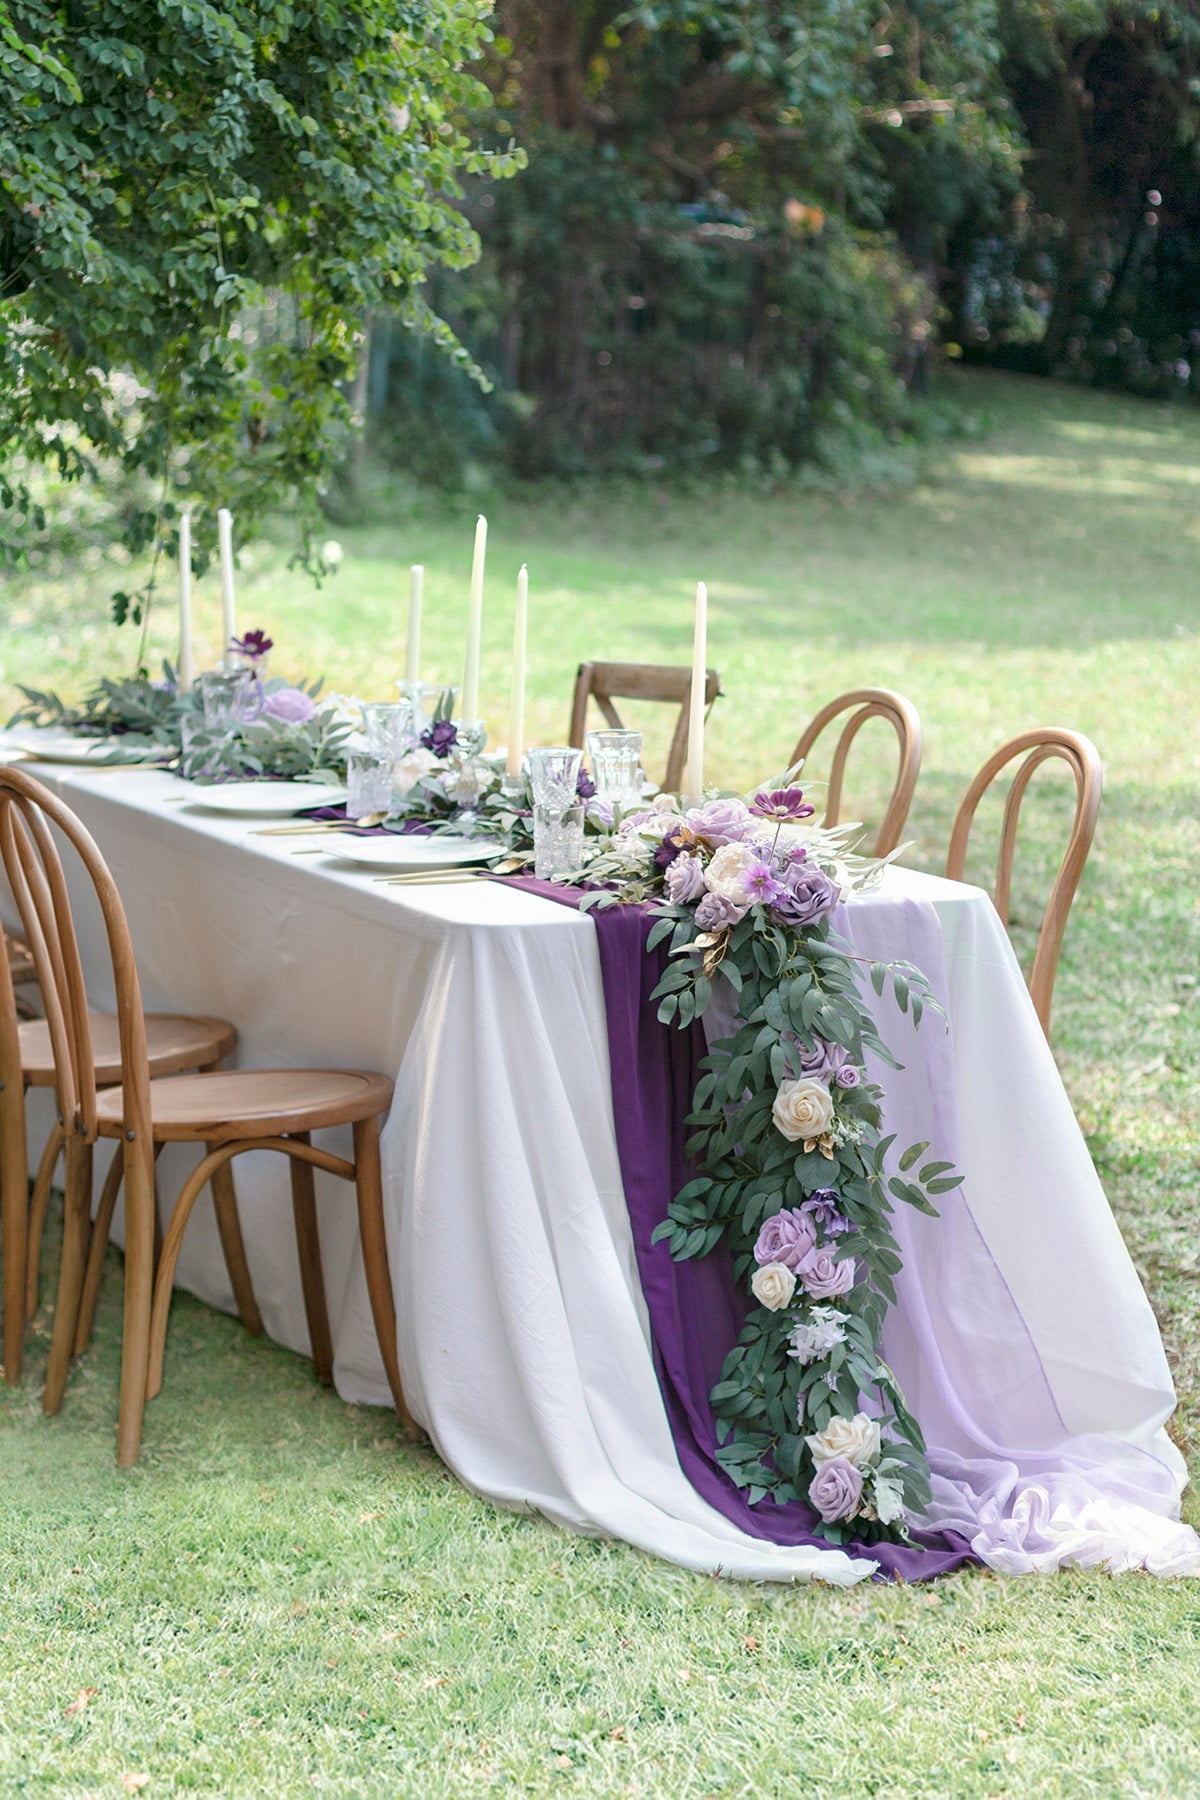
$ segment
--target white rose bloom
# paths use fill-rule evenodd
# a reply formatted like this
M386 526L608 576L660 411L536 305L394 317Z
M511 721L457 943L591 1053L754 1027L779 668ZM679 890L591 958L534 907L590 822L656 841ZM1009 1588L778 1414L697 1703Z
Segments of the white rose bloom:
M818 1140L829 1130L833 1120L833 1101L826 1083L810 1078L780 1083L772 1110L774 1123L784 1137L797 1142Z
M826 1354L845 1338L844 1315L837 1309L825 1306L814 1306L810 1311L806 1320L796 1326L790 1334L788 1355L804 1365Z
M649 804L651 810L660 813L670 814L676 817L680 816L678 803L676 797L670 794L659 792L650 799Z
M416 783L440 765L431 751L422 746L416 746L395 763L393 769L393 790L400 798L406 796Z
M793 1297L796 1286L796 1276L790 1268L781 1263L769 1263L761 1266L756 1270L750 1285L755 1298L764 1306L774 1312L787 1306Z
M874 1510L880 1522L884 1524L890 1524L901 1518L904 1513L903 1493L899 1483L892 1477L876 1474L872 1481Z
M861 1471L867 1472L878 1459L881 1451L881 1436L879 1424L861 1412L852 1419L841 1417L834 1418L821 1433L805 1438L817 1467L827 1461L840 1456L850 1462Z
M728 843L718 849L705 869L704 880L706 888L741 907L749 906L754 896L745 878L746 868L755 859L752 850L740 843Z

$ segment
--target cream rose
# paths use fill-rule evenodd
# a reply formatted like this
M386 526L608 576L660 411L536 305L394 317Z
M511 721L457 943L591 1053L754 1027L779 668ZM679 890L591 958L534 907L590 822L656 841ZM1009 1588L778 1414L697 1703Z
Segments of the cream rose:
M408 752L393 765L393 790L400 797L406 796L419 780L439 766L438 759L426 748L418 745Z
M829 1130L833 1120L833 1102L828 1088L823 1082L808 1078L780 1083L772 1110L774 1123L784 1137L792 1141L811 1141L819 1139Z
M755 1298L771 1311L777 1311L787 1306L792 1299L796 1288L796 1276L788 1266L781 1263L767 1263L757 1269L751 1281L751 1290Z
M817 1467L825 1462L837 1458L845 1459L861 1471L869 1470L879 1458L881 1447L881 1436L879 1424L861 1412L852 1418L838 1417L833 1419L821 1433L805 1438Z
M716 851L706 868L704 877L706 889L727 899L735 905L743 908L749 905L754 897L753 893L745 878L748 867L756 858L743 844L731 842L723 845Z

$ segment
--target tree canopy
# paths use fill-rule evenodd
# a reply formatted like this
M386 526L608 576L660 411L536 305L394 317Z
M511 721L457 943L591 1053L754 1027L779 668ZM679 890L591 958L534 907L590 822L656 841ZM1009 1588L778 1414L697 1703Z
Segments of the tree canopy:
M138 478L142 497L124 509L129 548L171 545L180 509L230 505L244 528L289 495L298 502L310 564L319 493L343 449L349 410L342 385L354 368L365 314L385 304L412 331L429 335L464 366L471 359L428 305L424 286L432 266L463 267L477 256L476 234L454 202L462 176L499 177L521 165L520 152L477 148L460 121L487 96L465 66L485 48L490 7L477 0L0 0L0 447L7 470L49 460L70 477L102 454ZM19 475L0 478L9 547L19 546L33 503Z

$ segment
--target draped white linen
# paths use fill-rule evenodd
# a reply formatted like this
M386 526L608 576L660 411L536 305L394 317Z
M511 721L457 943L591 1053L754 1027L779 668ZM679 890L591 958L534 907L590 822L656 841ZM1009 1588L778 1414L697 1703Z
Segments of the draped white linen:
M146 1006L227 1014L239 1026L243 1064L371 1066L397 1075L396 1101L383 1136L385 1196L405 1391L443 1458L467 1485L505 1505L534 1508L569 1528L620 1537L687 1567L750 1579L820 1579L845 1585L874 1571L834 1550L782 1549L749 1537L700 1500L679 1470L656 1382L616 1155L600 975L593 922L564 907L494 885L390 889L323 856L295 856L296 840L250 836L248 823L172 805L186 790L170 776L39 770L96 833L130 911ZM933 1138L968 1174L939 1221L903 1217L904 1299L889 1329L889 1351L935 1447L937 1517L970 1537L987 1562L1013 1572L1075 1561L1175 1573L1200 1571L1196 1538L1176 1523L1183 1462L1161 1427L1175 1400L1155 1323L1105 1201L1001 927L986 896L970 888L895 870L877 893L855 899L844 916L862 954L911 956L947 995L956 1025L952 1037L931 1017L913 1042L888 1003L879 1020L908 1067L885 1077L900 1138ZM249 1260L268 1332L291 1348L308 1349L283 1159L255 1153L236 1165ZM347 1189L317 1178L338 1391L350 1401L387 1403ZM207 1199L189 1229L177 1279L206 1301L234 1310ZM98 928L84 921L84 958L97 1005L112 1000ZM189 1153L164 1156L163 1189L174 1193Z

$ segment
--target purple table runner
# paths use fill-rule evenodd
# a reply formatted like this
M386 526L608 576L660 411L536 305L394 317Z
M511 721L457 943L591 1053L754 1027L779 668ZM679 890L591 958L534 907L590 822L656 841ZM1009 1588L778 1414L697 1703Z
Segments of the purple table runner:
M683 1031L660 1024L650 997L662 974L666 950L645 951L652 915L642 907L621 906L590 913L597 930L609 1045L615 1133L640 1278L650 1320L656 1372L680 1464L695 1489L712 1506L749 1535L781 1545L830 1547L813 1529L815 1515L799 1502L752 1507L717 1462L717 1426L707 1398L741 1329L750 1302L733 1280L730 1256L723 1245L704 1258L677 1262L665 1244L652 1245L652 1234L691 1172L684 1158L685 1119L707 1047L702 1024ZM911 1582L928 1579L980 1560L958 1533L924 1533L909 1544L842 1545L848 1555L877 1561L882 1576ZM517 876L510 883L567 906L578 906L577 890Z

